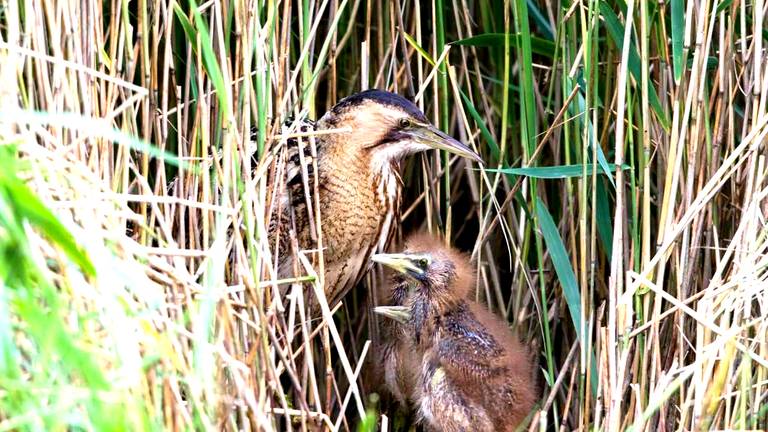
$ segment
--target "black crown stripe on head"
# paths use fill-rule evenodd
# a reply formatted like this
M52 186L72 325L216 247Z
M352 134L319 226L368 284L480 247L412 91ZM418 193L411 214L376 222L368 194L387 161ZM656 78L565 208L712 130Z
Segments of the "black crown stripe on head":
M350 108L359 105L367 100L373 101L381 104L399 108L406 112L415 119L426 122L425 116L414 103L403 97L394 93L389 92L377 89L370 89L347 97L338 102L332 109L333 113L337 115Z

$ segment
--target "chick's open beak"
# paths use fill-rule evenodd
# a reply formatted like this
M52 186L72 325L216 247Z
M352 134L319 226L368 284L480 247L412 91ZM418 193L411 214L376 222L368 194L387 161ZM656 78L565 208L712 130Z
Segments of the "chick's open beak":
M475 161L482 165L484 161L476 152L466 145L446 134L433 125L429 124L419 124L408 132L413 140L421 143L429 147L446 151Z
M402 306L378 306L373 309L375 313L376 313L404 324L410 319L410 311L408 307Z
M415 265L411 256L407 254L375 254L371 256L371 260L374 262L380 263L398 272L408 276L415 277L422 275L425 272L416 265Z

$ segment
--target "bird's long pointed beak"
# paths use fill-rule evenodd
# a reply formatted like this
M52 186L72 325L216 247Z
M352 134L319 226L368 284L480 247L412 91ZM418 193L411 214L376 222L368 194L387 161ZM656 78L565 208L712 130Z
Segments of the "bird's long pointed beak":
M378 306L373 309L375 313L376 313L404 324L410 319L410 311L408 307L402 306Z
M421 124L410 132L414 139L432 148L446 151L472 160L482 165L483 161L481 157L476 152L466 145L443 132L433 125L429 124Z
M409 255L396 253L390 254L385 254L375 254L371 256L371 260L389 267L398 272L407 275L419 275L423 273L423 271L413 263L413 261Z

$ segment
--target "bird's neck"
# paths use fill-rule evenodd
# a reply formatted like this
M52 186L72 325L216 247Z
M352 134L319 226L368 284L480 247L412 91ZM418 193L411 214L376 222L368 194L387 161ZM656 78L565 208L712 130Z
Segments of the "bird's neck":
M385 194L390 200L399 199L399 193L402 183L399 170L399 162L386 161L380 162L371 159L371 170L375 177L376 178L380 179L379 186L379 194Z
M399 158L390 158L378 151L372 151L366 140L371 140L372 136L367 136L359 131L355 130L344 134L335 135L325 143L327 156L322 163L326 166L320 170L325 174L332 173L346 173L346 182L360 184L359 188L355 189L355 193L369 196L373 195L379 207L393 210L382 215L381 238L377 240L379 248L383 249L390 236L392 227L397 223L397 218L399 214L400 194L402 183L399 172ZM357 145L350 145L353 141Z

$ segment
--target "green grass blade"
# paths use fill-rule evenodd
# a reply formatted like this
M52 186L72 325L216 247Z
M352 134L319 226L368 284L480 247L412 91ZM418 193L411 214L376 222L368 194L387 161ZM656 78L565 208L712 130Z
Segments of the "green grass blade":
M4 190L5 197L11 200L18 217L27 221L38 230L49 240L57 245L86 275L91 276L95 275L96 271L90 259L84 251L77 243L72 235L53 214L32 192L27 186L20 182L3 182L2 186Z
M586 345L586 322L582 326L581 292L564 244L550 213L542 201L536 196L535 201L536 213L540 228L557 276L562 288L576 334L582 345L583 350ZM592 388L593 395L597 393L597 374L594 354L591 352Z
M491 151L491 155L494 160L499 161L500 149L496 141L484 121L482 117L463 91L459 90L464 105L480 129L481 134L487 143Z
M323 42L319 53L317 57L317 62L311 76L304 88L305 93L304 97L305 105L310 104L314 99L317 85L316 81L322 70L325 66L325 62L332 38L328 36ZM335 33L342 13L346 7L348 0L343 0L338 6L338 11L328 30L329 35Z
M685 24L684 20L685 8L682 0L671 0L671 29L674 76L675 82L679 83L684 71L685 60L684 59L683 44Z
M527 0L527 4L529 12L529 14L533 19L535 23L538 28L543 34L546 39L550 41L554 40L554 32L549 22L546 17L541 11L539 5L533 0Z
M720 13L727 9L729 7L730 7L733 2L733 0L724 0L719 3L716 10L716 13Z
M619 20L616 14L606 2L600 2L600 12L603 18L610 37L616 47L620 49L622 45L624 31L624 27ZM670 122L662 106L654 86L649 86L649 101L657 118L664 129L669 132ZM639 54L633 39L630 43L628 61L628 70L636 82L641 82L641 64Z
M174 3L173 8L177 18L181 25L185 35L188 41L192 42L197 39L197 32L194 27L192 23L183 11L178 3ZM190 43L190 47L191 47L194 53L197 53L197 44L193 43Z
M231 118L231 106L229 102L229 93L225 83L224 77L213 49L211 37L206 24L194 0L190 0L190 5L196 28L196 31L192 30L190 21L186 16L178 5L174 3L174 11L181 22L190 44L195 46L199 40L204 67L216 91L220 106L225 115L225 118ZM191 38L194 34L195 38Z
M164 160L163 162L197 172L197 168L189 163L181 160L174 154L133 136L112 127L110 122L103 119L90 117L70 112L47 112L22 110L14 111L0 111L0 117L2 121L26 124L39 124L72 129L82 131L87 131L89 135L102 137L128 147L133 150L145 153L151 157Z
M612 256L612 250L613 228L609 203L610 203L607 188L604 182L598 181L596 187L597 198L596 201L596 221L599 238L608 259Z
M518 168L504 168L500 169L488 168L484 171L495 172L544 179L560 179L577 177L581 177L583 172L583 165L579 164L571 165L547 166L542 166ZM594 169L594 164L586 165L587 175L591 175ZM616 164L608 164L608 172L616 172ZM604 169L599 169L597 173L605 174ZM628 165L622 165L621 169L629 169Z
M500 33L487 33L455 41L450 44L455 45L467 46L490 47L503 47L505 36L508 36L511 45L519 49L522 47L522 34L507 35ZM530 36L531 52L550 58L554 58L555 49L555 45L552 41L537 37Z
M16 149L12 146L2 146L0 153L0 199L6 200L6 204L12 211L17 219L21 221L28 221L32 227L38 230L49 240L57 245L73 262L77 264L86 275L93 276L96 271L92 262L83 249L78 245L73 236L56 217L22 181L16 177L17 168L16 159Z
M521 90L520 110L522 119L521 126L521 140L526 151L524 155L526 164L535 148L538 133L534 89L532 47L530 29L528 18L527 3L523 0L515 0L513 4L513 15L516 28L519 32L519 38L518 61L521 66L519 73L519 83ZM536 189L535 183L531 183L531 187L534 194ZM510 45L517 38L510 38Z
M566 249L551 215L542 201L536 197L536 214L540 225L543 238L549 251L552 262L563 291L573 324L579 339L583 341L585 336L582 331L582 323L581 298L580 291L576 277L568 256Z
M434 67L436 64L434 60L425 49L421 47L418 43L411 35L406 32L402 32L406 40L430 65Z

